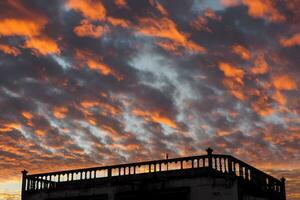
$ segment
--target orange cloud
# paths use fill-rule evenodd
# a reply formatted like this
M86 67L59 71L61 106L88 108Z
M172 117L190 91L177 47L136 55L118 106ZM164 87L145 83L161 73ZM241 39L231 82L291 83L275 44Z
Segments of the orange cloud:
M4 52L5 54L14 55L12 56L17 56L21 54L20 50L18 48L8 45L0 44L0 51Z
M285 20L285 16L279 12L274 4L274 1L270 0L220 0L221 4L225 6L230 7L237 6L241 4L247 5L248 9L248 14L253 17L256 18L264 18L273 22L281 22Z
M22 116L27 119L32 119L33 117L31 113L24 111L23 113L22 111Z
M80 23L80 25L75 27L74 30L74 32L77 36L82 37L86 37L99 38L105 33L109 30L108 29L100 25L97 26L92 24L87 20L82 20Z
M267 62L265 61L264 54L259 54L255 61L254 65L255 66L251 68L250 71L253 74L264 74L268 72L269 71L269 67Z
M251 57L251 55L250 51L243 46L239 45L234 45L232 48L232 50L235 54L239 55L242 59L247 60L249 60Z
M289 38L283 38L280 40L280 44L285 47L289 47L293 46L300 45L300 33L298 33Z
M243 91L243 88L241 84L237 82L233 79L229 78L224 78L222 82L224 86L228 89L229 89L229 90L231 94L232 95L236 98L242 101L246 99L246 97Z
M23 47L32 49L35 54L38 55L45 55L43 56L50 54L59 54L60 52L60 50L57 44L53 39L46 37L33 37L26 40L24 45Z
M114 3L119 7L127 7L128 6L126 0L115 0Z
M187 35L186 35L178 30L175 23L171 20L165 17L161 19L145 18L139 19L140 24L138 28L137 28L139 32L145 35L156 37L163 39L168 39L174 42L174 45L179 46L181 46L191 51L201 53L205 51L205 48L193 42L188 40Z
M243 84L243 80L244 74L245 74L243 70L231 65L232 64L222 62L220 63L219 64L219 69L223 72L226 77L234 79L236 82L241 84L242 86Z
M36 20L36 21L25 19L18 19L11 18L7 19L4 19L0 20L0 36L25 36L30 37L39 35L42 31L46 22L45 20Z
M160 13L161 14L165 16L169 15L168 14L167 10L157 1L155 0L151 0L149 1L151 5L157 9Z
M275 101L280 105L285 105L287 101L284 95L279 91L275 91L275 92L272 97L274 100Z
M91 59L87 61L87 64L90 69L96 70L100 72L100 73L104 75L108 75L112 74L112 69L106 65L104 64Z
M228 7L233 7L239 5L241 2L241 0L220 0L220 3L225 6Z
M246 98L243 91L244 82L243 81L244 74L245 74L243 70L231 65L232 64L222 62L220 63L219 64L219 69L224 72L225 77L222 82L227 89L229 89L230 93L235 97L240 100L245 100Z
M113 25L114 26L119 26L125 28L129 28L130 26L130 22L126 20L119 18L109 17L108 16L107 21Z
M38 136L41 137L45 136L46 132L45 130L38 129L34 131L36 133L34 134Z
M207 26L208 24L208 22L206 18L202 16L199 16L197 19L193 20L190 24L193 28L199 31L200 31L204 30L202 31L212 32L212 30Z
M272 80L273 85L276 89L281 90L292 90L297 89L297 84L294 79L290 76L286 75L276 75L278 76L274 76Z
M8 132L13 130L15 129L19 129L17 130L21 129L22 125L18 123L12 122L7 122L9 123L4 123L0 124L0 133L3 132Z
M261 94L256 101L252 102L251 106L254 111L259 115L265 117L263 116L267 116L273 113L274 111L270 102L270 98L268 96L264 95Z
M80 50L76 50L76 54L75 56L81 63L86 65L89 69L97 71L101 74L105 76L111 75L115 77L116 79L120 81L123 80L123 76L122 76L107 65L103 63L100 59L101 58L95 58L92 54L88 52L84 52Z
M181 55L182 53L178 48L178 46L172 42L168 41L159 41L161 42L156 42L156 46L157 45L165 50L169 52L171 52L177 55Z
M214 11L209 9L207 9L202 16L200 16L196 19L191 22L190 25L195 29L199 31L203 31L212 32L212 31L208 26L208 20L215 20L220 21L222 18L216 15Z
M83 101L79 104L83 107L86 108L91 108L99 105L100 104L96 101Z
M54 107L53 111L53 115L58 119L63 119L65 118L67 113L68 113L69 109L66 107Z
M104 102L98 101L82 101L80 104L82 107L87 109L95 107L101 108L101 112L105 115L111 115L115 116L121 113L121 110L118 108L110 104Z
M249 9L248 10L249 15L256 18L265 18L271 21L276 22L280 22L285 20L285 18L276 8L271 0L243 0L243 3L248 6Z
M105 19L106 15L106 10L102 3L100 1L88 0L68 0L66 4L67 7L74 10L79 12L85 17L92 20L97 20L101 21Z
M147 121L150 121L163 124L172 128L177 128L177 124L169 118L165 116L163 116L159 113L156 111L152 112L148 111L144 111L139 109L134 109L132 112L133 114L137 116L142 117Z

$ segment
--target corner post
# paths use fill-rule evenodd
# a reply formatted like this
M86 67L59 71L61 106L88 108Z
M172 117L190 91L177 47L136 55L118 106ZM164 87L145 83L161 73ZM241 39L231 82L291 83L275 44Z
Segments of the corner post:
M281 186L282 200L286 200L286 196L285 185L285 180L286 180L283 176L281 179Z
M25 170L25 168L22 172L22 184L21 199L23 200L24 198L24 193L26 190L26 185L27 179L26 181L27 177L28 171Z
M208 164L209 166L207 167L212 168L213 168L212 163L212 157L213 149L209 147L209 148L206 149L206 150L208 157Z

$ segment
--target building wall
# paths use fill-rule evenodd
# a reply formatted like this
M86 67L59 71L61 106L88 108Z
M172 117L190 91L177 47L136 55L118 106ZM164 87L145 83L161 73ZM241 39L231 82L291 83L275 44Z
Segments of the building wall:
M149 179L141 179L141 178L124 181L120 180L114 181L106 181L91 183L74 183L74 185L70 185L64 189L51 191L40 191L26 194L24 200L102 200L159 200L159 199L168 200L238 200L238 188L236 179L230 181L226 178L200 177L176 178L167 179L163 178L153 177ZM255 199L244 199L247 200L257 200Z

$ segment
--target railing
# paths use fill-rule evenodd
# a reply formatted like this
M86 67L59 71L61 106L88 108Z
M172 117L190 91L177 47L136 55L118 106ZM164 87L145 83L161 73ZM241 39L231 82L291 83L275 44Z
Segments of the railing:
M81 169L37 174L28 175L26 170L23 171L22 192L55 189L57 185L62 183L83 180L87 180L104 178L139 174L160 172L178 170L200 168L206 168L218 171L219 172L237 177L243 180L251 182L258 186L263 190L277 193L281 196L283 200L285 199L285 182L284 178L279 180L255 168L236 158L229 155L212 154L213 150L209 148L207 150L207 155L195 156L151 161L116 165L99 167Z

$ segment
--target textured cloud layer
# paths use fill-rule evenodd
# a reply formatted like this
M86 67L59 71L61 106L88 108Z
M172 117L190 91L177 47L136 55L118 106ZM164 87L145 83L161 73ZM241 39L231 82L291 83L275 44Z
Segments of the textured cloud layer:
M248 0L171 0L54 0L48 5L37 0L7 0L0 3L0 182L10 186L0 190L0 199L18 199L19 195L14 192L19 186L20 171L25 168L32 173L158 158L163 158L166 152L171 156L202 154L205 147L212 146L217 152L232 154L278 177L283 176L287 178L288 200L300 199L299 187L300 133L299 69L300 33L299 0L276 1Z

